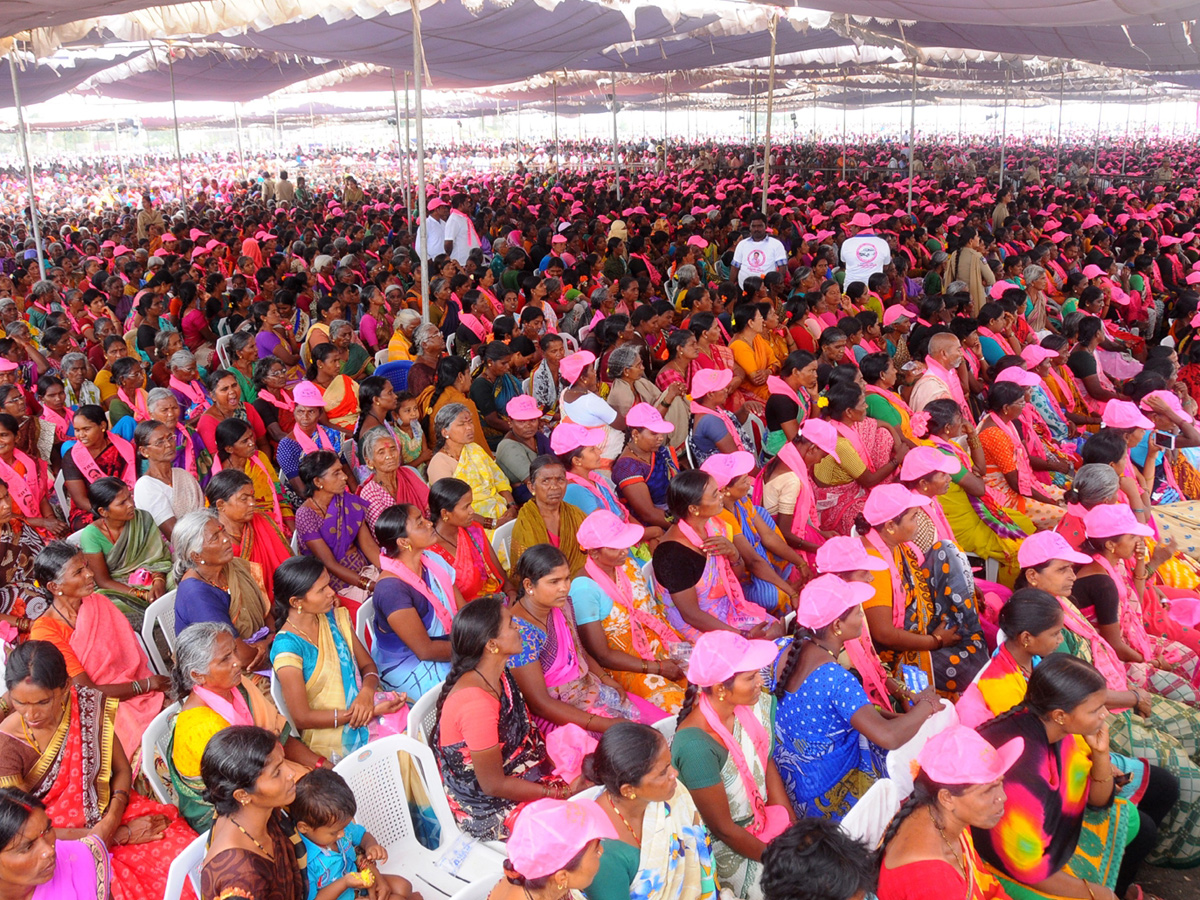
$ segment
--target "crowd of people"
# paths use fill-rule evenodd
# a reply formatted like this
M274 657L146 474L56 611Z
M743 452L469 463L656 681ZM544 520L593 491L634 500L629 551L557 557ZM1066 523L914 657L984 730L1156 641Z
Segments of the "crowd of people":
M785 147L764 201L750 148L680 147L620 180L581 169L433 178L426 222L412 222L395 179L349 173L308 185L277 169L248 180L200 177L185 208L152 189L43 207L44 279L26 220L0 222L0 628L7 649L0 726L0 897L159 900L172 858L206 832L202 900L339 900L420 896L355 818L356 798L334 767L376 738L403 731L414 702L434 704L429 742L450 808L466 836L507 843L506 874L492 900L763 898L1135 898L1142 864L1200 865L1200 289L1200 191L1173 179L1195 152L1185 145L1135 146L1128 184L1094 177L1083 154L1067 153L1058 174L1034 151L1002 187L987 150L926 154L911 187L884 147L859 149L844 181L829 147ZM152 667L139 635L159 598L171 608L167 669ZM142 735L173 701L165 754L143 759ZM63 178L64 191L91 190L92 172ZM150 771L168 785L173 805L152 795Z

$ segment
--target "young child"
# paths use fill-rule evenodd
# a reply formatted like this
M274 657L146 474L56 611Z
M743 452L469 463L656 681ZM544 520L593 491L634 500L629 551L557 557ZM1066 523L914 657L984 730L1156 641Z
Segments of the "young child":
M413 892L411 883L401 876L380 874L374 864L386 862L389 854L360 826L352 821L357 809L355 797L343 778L331 770L318 767L296 782L296 795L289 812L304 842L307 853L308 900L353 900L356 890L369 889L371 900L401 900L421 900L421 895Z
M402 392L397 395L397 406L395 414L396 423L395 430L400 442L400 447L402 455L401 464L421 468L433 456L429 447L419 420L419 406L416 398L410 392Z

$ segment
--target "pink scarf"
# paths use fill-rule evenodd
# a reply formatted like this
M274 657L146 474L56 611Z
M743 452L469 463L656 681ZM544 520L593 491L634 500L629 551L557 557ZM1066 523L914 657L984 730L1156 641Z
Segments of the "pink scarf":
M706 693L700 692L697 705L699 712L727 750L730 758L734 763L753 811L753 820L746 829L765 843L779 835L790 823L785 809L780 806L768 807L765 801L765 786L761 791L751 771L740 743L726 727L713 708ZM770 742L767 731L748 706L736 706L735 715L744 732L749 736L755 752L764 771L767 767Z
M215 692L198 684L193 686L192 692L200 698L207 707L227 721L230 725L239 726L255 725L253 717L246 700L236 686L231 691L232 703Z
M487 339L488 331L486 324L473 314L463 312L459 314L460 323L465 326L478 338L482 341Z
M974 424L975 420L965 396L962 385L957 373L942 366L931 356L927 355L925 359L928 374L935 376L945 384L951 396L959 406L966 420Z
M726 429L734 441L738 450L746 450L740 432L729 420L726 415L723 415L714 409L703 406L693 399L689 405L690 411L695 415L712 415L716 417Z
M50 422L54 427L56 439L60 441L66 440L69 429L69 424L67 418L63 415L61 415L49 407L43 404L42 408L43 418Z
M1013 452L1017 470L1019 494L1024 497L1030 497L1034 479L1034 475L1027 450L1020 436L1012 423L1003 421L1001 417L989 412L984 418L989 420L998 428L1008 436L1013 445ZM1036 440L1035 436L1031 435L1030 440Z
M746 601L741 585L728 559L719 553L710 555L716 562L721 581L733 605L740 611L750 617L770 623L776 621L774 617L767 613L760 607ZM681 519L677 523L677 527L685 539L699 552L709 557L702 548L703 540L687 522ZM705 524L705 536L725 535L725 530L715 517L709 519Z
M119 388L117 392L119 398L133 411L135 419L139 422L149 421L150 415L148 410L145 391L141 389L136 389L134 398L131 401L123 388Z
M281 397L277 398L265 390L260 390L257 398L280 410L289 411L294 410L296 405L294 400L284 388Z
M186 383L179 380L176 376L172 375L169 380L169 387L188 397L193 405L202 411L208 408L211 404L206 398L203 389L199 386L192 383Z
M605 594L624 610L628 618L631 637L635 653L643 660L656 660L646 633L647 628L657 635L664 649L672 642L677 641L678 637L666 622L639 609L634 601L632 585L624 569L624 563L615 569L616 580L610 578L589 555L585 564L585 572L601 589Z
M565 475L568 483L577 485L588 491L600 502L600 506L622 517L623 521L629 523L631 519L627 509L605 484L602 476L594 470L585 478L570 472Z
M953 531L947 519L943 508L937 498L933 497L930 504L922 508L932 521L939 539L947 542L954 543L955 539Z
M1119 598L1119 619L1122 633L1132 648L1142 655L1143 659L1149 663L1154 659L1156 648L1142 623L1140 603L1135 604L1129 600L1129 585L1124 567L1119 575L1110 562L1101 554L1094 554L1093 559L1105 571L1115 584Z
M297 442L305 454L313 453L321 449L336 452L329 437L318 423L315 433L316 441L304 433L298 424L293 428L292 435L293 439Z
M874 385L865 385L864 391L868 394L873 394L881 397L890 404L898 407L908 414L910 418L914 415L914 412L898 393L880 388Z
M901 572L895 561L893 549L886 544L876 528L872 528L862 539L876 551L888 567L892 589L892 619L894 627L903 629L904 613L907 603L907 596ZM916 545L910 542L905 545L914 552L918 551Z
M654 286L659 286L662 281L662 276L650 262L647 256L643 254L629 254L632 258L641 260L646 265L651 281Z
M488 300L492 307L494 316L500 316L503 312L503 307L501 303L490 290L481 287L477 290Z
M1056 597L1063 611L1065 627L1087 641L1092 651L1093 664L1105 678L1109 690L1118 691L1128 691L1128 681L1123 665L1112 648L1069 598Z
M0 479L8 485L9 491L19 511L27 518L37 518L41 516L40 503L46 492L46 487L41 476L41 470L33 460L20 450L13 448L14 460L22 465L25 471L25 476L18 475L15 469L0 459Z
M274 509L274 521L283 527L283 520L277 491L274 489L275 477L268 466L261 458L261 450L248 461L258 467L265 476L271 487L271 497ZM210 474L214 475L222 471L223 467L219 453L212 458ZM190 447L190 440L187 445Z
M874 472L876 467L862 440L855 427L847 425L835 419L829 419L830 422L838 433L847 440L868 470Z
M446 595L449 608L434 593L425 582L400 561L392 558L381 552L380 557L380 570L395 576L422 595L429 603L435 615L443 627L446 633L450 633L453 616L458 612L452 586L447 590L446 585L442 585ZM423 570L431 573L435 571L423 566Z
M799 406L804 407L796 391L791 388L783 378L773 375L769 375L766 383L770 393L785 396L792 400Z
M474 224L470 217L460 210L456 209L451 209L451 215L461 217L466 221L468 233L468 249L480 247L482 243Z
M90 484L106 476L100 469L90 452L80 443L76 441L71 450L71 458L81 473ZM107 437L127 464L122 478L132 491L137 478L135 466L134 450L131 444L113 433Z
M792 518L792 533L803 540L812 540L819 544L824 543L824 538L817 529L811 528L814 537L809 536L810 529L815 509L815 494L808 471L799 451L793 443L789 442L781 447L777 455L779 460L792 472L797 476L800 486Z

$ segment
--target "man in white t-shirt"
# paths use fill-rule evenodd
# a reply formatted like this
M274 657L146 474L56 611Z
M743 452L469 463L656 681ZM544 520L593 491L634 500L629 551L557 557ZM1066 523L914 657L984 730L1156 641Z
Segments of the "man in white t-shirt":
M449 216L445 225L444 240L447 245L452 245L449 254L461 266L465 266L470 250L481 247L481 240L467 212L470 202L469 195L460 192L451 196Z
M782 275L787 276L787 257L783 245L778 239L768 236L766 216L760 212L752 212L748 218L750 236L739 241L735 248L731 269L738 281L739 286L743 286L746 278L753 276L762 277L772 271L777 271Z
M841 259L846 271L843 290L857 282L867 283L870 275L882 272L885 266L891 262L890 247L885 239L871 232L872 225L870 217L866 212L859 212L853 216L847 229L853 234L841 246Z
M427 241L428 258L432 260L436 257L446 252L446 223L450 207L440 197L434 197L427 205L427 222L421 224L418 229L418 241L423 238ZM415 246L419 248L419 242Z

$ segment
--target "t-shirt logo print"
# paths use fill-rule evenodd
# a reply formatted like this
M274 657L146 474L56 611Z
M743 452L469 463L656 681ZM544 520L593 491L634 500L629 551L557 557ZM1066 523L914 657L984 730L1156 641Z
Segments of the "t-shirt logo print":
M864 243L856 247L854 252L858 262L864 265L873 265L876 261L879 255L878 250L875 246L869 243Z
M748 253L747 260L747 268L758 268L766 265L766 255L764 251L757 249L753 249Z

